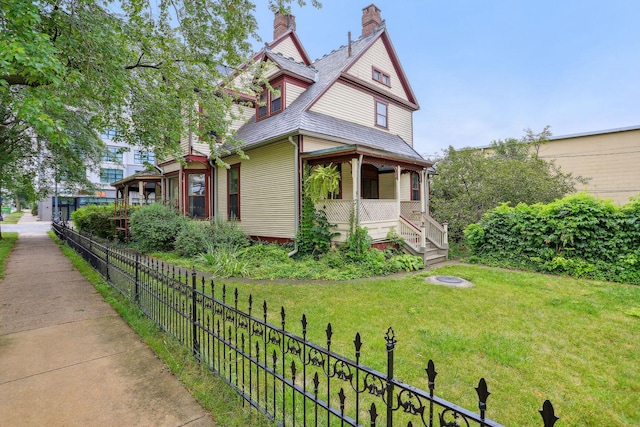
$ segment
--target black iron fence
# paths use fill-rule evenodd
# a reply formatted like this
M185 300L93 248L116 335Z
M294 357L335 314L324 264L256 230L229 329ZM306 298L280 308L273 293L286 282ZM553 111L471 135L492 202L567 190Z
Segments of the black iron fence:
M52 224L55 233L94 267L118 291L136 304L149 318L191 351L198 360L222 378L241 395L245 402L282 426L310 425L317 426L438 426L442 427L483 426L501 426L486 417L489 392L485 380L481 378L476 388L479 413L474 413L434 395L436 374L434 362L429 359L426 370L428 390L424 391L394 378L394 352L396 341L392 327L387 330L385 340L387 359L385 373L361 365L361 341L359 333L354 338L354 358L350 359L332 351L332 325L328 324L326 330L326 342L323 347L308 340L306 315L301 318L302 337L287 331L285 308L281 308L279 326L267 322L268 310L266 302L257 308L249 295L246 312L240 309L237 289L229 296L225 286L218 290L212 280L208 280L193 271L188 273L126 249L115 247L77 232L61 224ZM552 427L557 420L552 404L547 400L540 411L544 427Z

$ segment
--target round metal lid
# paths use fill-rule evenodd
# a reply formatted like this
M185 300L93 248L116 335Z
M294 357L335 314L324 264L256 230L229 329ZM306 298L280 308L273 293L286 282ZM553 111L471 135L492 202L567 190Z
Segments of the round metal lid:
M451 276L436 276L436 280L446 283L461 283L464 281L463 280L457 277Z

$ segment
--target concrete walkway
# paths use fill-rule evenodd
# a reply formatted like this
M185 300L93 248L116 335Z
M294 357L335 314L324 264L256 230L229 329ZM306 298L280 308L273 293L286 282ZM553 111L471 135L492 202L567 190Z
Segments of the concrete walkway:
M163 364L104 300L89 282L75 270L28 211L17 225L22 226L17 243L8 260L4 279L0 280L0 426L214 426L210 416L166 369Z

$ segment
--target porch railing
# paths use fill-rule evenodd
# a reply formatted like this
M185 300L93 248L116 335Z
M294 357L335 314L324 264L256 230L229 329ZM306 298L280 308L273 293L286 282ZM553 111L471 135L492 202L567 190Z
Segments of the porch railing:
M414 251L419 252L423 249L425 244L423 230L412 222L402 216L400 217L399 234L403 239L405 243L411 247Z
M397 221L399 214L396 199L362 199L359 205L360 223L390 221ZM323 200L317 203L317 208L324 210L329 221L333 223L349 223L352 211L358 207L356 200Z
M425 213L422 213L422 218L425 226L426 232L426 238L432 243L436 246L441 249L448 249L448 229L447 224L441 225L434 219L429 215Z

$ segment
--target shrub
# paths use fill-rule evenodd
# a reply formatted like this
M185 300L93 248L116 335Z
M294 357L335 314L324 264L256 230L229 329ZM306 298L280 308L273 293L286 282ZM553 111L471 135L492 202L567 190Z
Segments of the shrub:
M166 251L173 250L175 246L175 239L188 220L173 209L172 207L157 203L142 207L131 214L130 225L131 236L138 242L140 250L144 252L161 251Z
M636 261L640 244L640 204L637 199L620 208L607 201L599 200L587 194L575 194L546 205L530 205L520 204L514 208L505 204L487 212L478 223L468 226L464 232L474 254L473 261L496 266L522 268L586 278L640 284L640 266Z
M207 249L207 244L211 242L213 231L211 224L205 221L200 221L188 220L180 230L175 241L175 250L180 256L189 257L205 252Z
M391 272L395 272L404 271L408 272L413 271L418 271L424 267L424 263L421 257L406 254L402 255L397 255L390 258L387 262L387 269Z
M246 261L240 259L238 252L235 251L233 247L225 246L214 247L213 245L209 244L206 252L197 255L196 260L209 267L211 267L212 274L217 277L243 277L247 276L248 268Z
M369 257L368 253L372 244L372 240L368 233L367 227L355 226L350 233L345 244L342 248L346 259L353 262L364 262Z
M210 241L213 247L230 247L234 248L234 251L248 246L250 243L245 233L237 226L235 222L224 222L219 220L215 220L210 223L211 227Z
M71 217L76 227L80 230L86 233L90 233L97 237L110 239L113 238L114 232L114 225L111 219L114 214L114 208L112 203L108 205L88 205L71 213Z
M294 262L288 255L288 250L281 246L276 244L255 244L239 251L239 257L250 265L258 267L262 265L289 264L293 264Z

